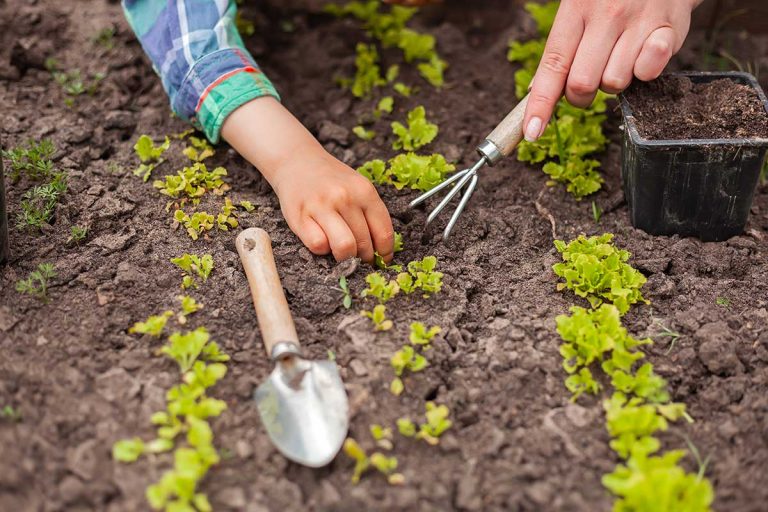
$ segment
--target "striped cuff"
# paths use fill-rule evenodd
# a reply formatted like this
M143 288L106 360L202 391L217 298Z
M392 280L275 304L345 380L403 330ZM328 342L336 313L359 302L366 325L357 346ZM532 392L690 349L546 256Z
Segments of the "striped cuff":
M210 141L214 143L219 141L221 128L227 116L243 104L253 99L264 96L272 96L279 100L279 96L271 82L261 71L248 53L238 48L228 48L207 55L197 61L186 77L174 98L173 109L180 117L191 121L198 127L202 129Z

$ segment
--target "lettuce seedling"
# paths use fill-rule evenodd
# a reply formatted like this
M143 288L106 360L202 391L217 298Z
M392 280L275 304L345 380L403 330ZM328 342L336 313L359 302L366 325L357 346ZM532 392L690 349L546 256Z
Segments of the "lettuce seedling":
M421 346L425 351L431 347L431 342L434 337L441 332L441 328L438 326L434 326L428 329L422 322L413 322L410 327L409 341L414 345Z
M369 427L371 435L376 442L377 446L383 449L388 450L393 450L392 437L392 429L388 427L383 427L377 424L374 424Z
M394 98L391 96L386 96L380 99L374 112L374 116L378 119L384 114L390 114L393 112L394 104Z
M393 322L386 318L386 308L382 303L374 307L373 311L361 311L361 315L366 317L373 321L375 331L385 331L390 330L393 326Z
M368 285L366 289L361 292L361 297L373 297L377 299L380 304L384 304L399 293L399 286L395 280L389 280L379 272L374 272L366 276L365 280Z
M199 236L204 233L213 229L214 225L214 216L205 212L195 212L191 215L186 214L183 210L177 209L174 214L174 220L183 226L186 230L188 235L194 240L198 240Z
M192 287L197 288L198 286L193 276L200 277L204 283L210 274L214 266L213 258L209 253L202 256L186 253L180 257L169 260L185 273L181 288L186 289Z
M133 437L135 438L119 440L112 446L112 458L117 461L129 463L137 460L145 451L145 444L139 437Z
M247 212L251 212L255 210L255 207L252 202L245 200L243 200L238 203L238 206L242 208Z
M393 149L404 149L408 151L413 151L427 145L435 139L439 131L438 125L429 122L426 118L426 112L424 106L418 106L407 114L407 127L398 121L391 124L393 133L397 138L393 144Z
M709 512L714 498L714 493L710 482L694 473L688 473L679 466L679 462L686 454L681 450L673 450L660 456L640 457L633 457L624 465L620 465L610 474L604 476L602 480L604 486L620 499L614 503L614 510L619 511L645 512L674 511L699 512Z
M356 72L353 79L344 79L340 80L341 86L349 88L354 96L360 98L369 97L374 88L386 85L387 81L381 74L381 69L379 65L379 54L375 45L369 45L362 43L357 43L356 50L357 55L355 60Z
M169 343L161 348L161 353L166 354L178 363L182 374L190 370L195 362L202 356L202 359L219 362L228 360L229 357L221 353L217 344L213 342L209 343L210 335L204 327L200 327L195 330L183 334L178 332L173 334L169 337Z
M416 425L409 419L403 418L397 420L398 431L405 437L414 437L418 439L422 439L430 445L437 445L439 442L439 437L452 426L452 422L448 418L450 412L447 406L443 405L436 405L433 401L426 402L426 410L425 414L426 422L421 424L417 429Z
M426 191L431 189L442 182L447 174L455 170L455 166L448 163L442 155L436 154L429 156L422 156L411 153L397 155L389 163L388 175L391 182L398 190L408 187L415 190Z
M49 302L48 291L51 280L57 276L55 269L55 265L51 263L40 263L35 271L31 272L27 279L21 280L16 283L16 289L19 293L31 295L45 303Z
M153 170L165 160L161 157L170 146L170 140L167 136L162 144L155 146L151 138L147 135L141 135L134 146L135 153L139 157L141 164L133 173L137 176L141 176L144 182L147 182Z
M408 272L413 278L412 290L419 289L423 292L423 296L427 298L431 295L439 292L442 288L442 279L444 274L435 270L437 266L438 261L435 256L426 256L420 261L413 261L408 264Z
M420 63L418 64L417 68L422 77L429 83L436 88L441 88L444 84L444 74L448 66L447 62L435 54L431 56L428 62Z
M4 405L0 411L0 418L6 419L12 422L21 422L22 418L21 412L16 408L10 405Z
M206 139L191 136L189 139L190 145L183 150L183 154L189 158L192 162L201 162L210 157L214 156L215 152L213 148Z
M405 477L401 474L396 472L398 465L397 457L388 457L380 452L375 452L370 457L370 464L380 472L386 476L387 480L390 485L401 485L405 483Z
M366 129L363 125L356 125L352 130L355 135L362 140L366 141L370 141L374 139L376 135L376 131Z
M48 180L52 177L53 171L53 163L51 159L54 154L56 149L50 139L44 139L37 143L30 139L27 142L27 147L18 146L9 150L1 150L0 155L4 158L10 160L10 171L8 175L11 181L15 183L20 179L23 173L28 179L37 181L42 180Z
M205 164L201 162L195 162L194 164L179 171L174 175L167 176L162 180L155 180L153 186L163 194L173 198L186 197L194 199L200 198L207 192L212 192L217 195L223 195L230 187L224 182L223 177L227 175L227 170L221 166L209 171Z
M364 450L360 446L353 438L347 438L344 443L343 447L344 453L355 461L355 466L351 480L353 484L357 484L359 481L362 475L370 466L370 461Z
M393 88L396 92L405 97L410 97L413 93L413 88L401 82L398 82L393 85Z
M399 396L403 393L404 389L404 383L400 377L395 377L390 384L390 393L395 396Z
M143 322L137 322L127 331L131 334L147 334L154 337L159 337L162 333L166 325L169 318L173 316L173 311L165 311L163 314L150 316Z
M640 289L647 280L642 274L627 263L631 255L627 251L618 249L611 244L614 235L607 233L600 236L587 237L583 235L567 244L559 240L555 241L555 246L562 256L564 262L553 265L554 273L564 279L566 283L558 283L557 290L568 288L579 296L587 299L594 308L605 302L614 304L622 315L627 312L630 306L639 302L649 303L642 295Z
M343 302L342 302L345 309L350 309L353 301L352 295L346 277L342 275L339 279L339 286L340 290L344 293Z
M239 225L236 214L236 208L229 198L225 198L225 203L221 211L216 218L216 223L218 230L227 231L231 228L235 228Z
M394 370L397 377L401 377L406 370L415 373L424 370L429 364L426 358L422 355L416 352L413 347L408 346L404 346L394 354L391 359L391 365Z
M564 164L553 162L546 163L543 167L543 171L550 176L551 180L548 184L553 186L556 182L566 184L566 190L573 195L577 201L600 190L604 181L596 169L600 167L600 162L596 160L585 160L575 157L567 160Z

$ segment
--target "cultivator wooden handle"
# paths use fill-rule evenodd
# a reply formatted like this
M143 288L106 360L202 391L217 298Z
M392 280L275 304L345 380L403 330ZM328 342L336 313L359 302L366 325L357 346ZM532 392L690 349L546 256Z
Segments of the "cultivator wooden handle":
M488 162L493 164L502 158L509 156L522 140L524 135L523 122L529 96L527 94L515 107L497 126L486 138L486 140L492 142L500 154L497 158L493 158L489 155L484 155L493 161Z
M271 244L271 240L267 232L258 228L249 228L240 233L236 240L236 247L245 271L249 284L264 345L269 356L273 356L273 349L277 344L285 342L294 343L298 348L299 342L288 304L278 275Z

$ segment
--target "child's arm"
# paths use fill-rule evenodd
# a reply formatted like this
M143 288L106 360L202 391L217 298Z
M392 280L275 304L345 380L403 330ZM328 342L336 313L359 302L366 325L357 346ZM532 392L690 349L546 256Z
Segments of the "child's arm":
M366 261L372 261L374 249L388 262L393 255L393 227L386 208L371 184L350 168L329 155L302 125L279 103L276 91L245 48L234 23L236 8L234 0L123 0L123 5L129 22L161 78L175 114L200 128L212 142L217 142L221 136L260 170L276 191L287 223L308 247L317 254L332 253L339 261L357 255Z
M641 80L652 80L660 75L673 55L680 49L688 33L692 10L703 0L562 0L541 61L533 82L524 122L526 140L534 140L541 136L563 91L569 102L576 106L586 107L592 103L598 89L611 93L618 93L627 87L635 76Z

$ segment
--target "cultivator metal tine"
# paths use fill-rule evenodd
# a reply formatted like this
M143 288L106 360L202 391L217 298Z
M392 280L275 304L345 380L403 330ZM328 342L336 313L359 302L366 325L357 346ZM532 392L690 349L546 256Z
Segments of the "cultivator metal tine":
M453 185L453 187L428 216L426 224L430 224L448 205L458 194L462 193L461 199L456 209L452 215L443 233L443 240L447 239L476 188L478 181L477 171L487 163L487 159L483 157L472 167L461 171L455 174L445 181L417 198L410 203L411 208L416 206L445 189ZM462 192L466 185L466 191Z

